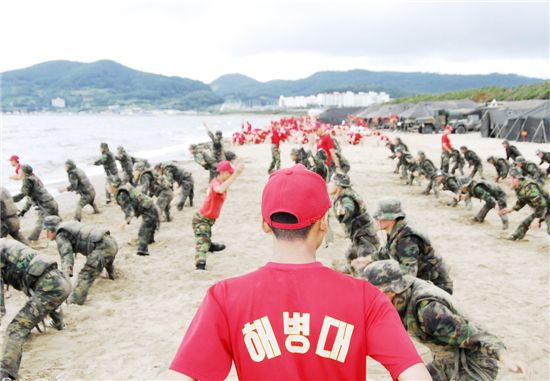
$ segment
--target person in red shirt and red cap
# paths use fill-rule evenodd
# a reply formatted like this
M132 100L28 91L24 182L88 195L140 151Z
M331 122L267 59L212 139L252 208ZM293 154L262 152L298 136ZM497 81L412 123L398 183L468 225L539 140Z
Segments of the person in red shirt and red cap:
M22 180L24 176L23 172L21 170L21 166L19 157L16 155L12 155L9 159L9 160L11 164L15 169L15 175L11 175L9 179L16 180Z
M452 132L452 126L447 124L445 128L444 128L441 140L442 145L441 164L441 168L445 173L449 173L449 165L452 152L452 147L449 136Z
M242 160L237 160L235 169L229 161L222 161L217 164L216 169L218 174L211 182L201 209L194 215L192 222L192 226L195 237L196 248L195 261L196 270L205 270L207 253L210 252L221 251L225 249L225 245L217 243L211 241L212 227L219 216L229 188L232 183L239 177L244 169L244 165Z
M328 229L327 214L331 205L325 182L321 177L299 164L291 168L276 171L270 177L263 191L261 206L264 232L273 236L272 262L249 274L221 281L210 287L186 333L171 365L170 379L225 380L233 362L240 380L366 380L366 357L370 356L381 363L390 373L393 380L432 380L428 372L388 298L367 281L338 273L316 261L316 253Z
M271 131L271 146L272 160L270 166L268 170L268 174L271 174L275 170L279 170L281 166L280 145L282 138L279 130L280 126L278 123L273 123Z

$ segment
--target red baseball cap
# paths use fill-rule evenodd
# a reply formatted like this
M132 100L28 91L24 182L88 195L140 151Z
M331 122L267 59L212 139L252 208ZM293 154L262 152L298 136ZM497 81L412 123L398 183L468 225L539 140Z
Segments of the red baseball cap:
M15 161L19 162L19 157L16 155L12 155L9 159L9 161Z
M297 230L311 225L324 216L327 211L331 206L331 203L324 180L318 174L306 169L302 164L298 164L290 168L277 171L272 174L263 190L262 199L262 219L272 227L288 230ZM290 214L296 217L298 223L288 224L275 222L270 219L273 214L282 212Z
M234 169L230 162L226 160L220 162L216 165L216 169L218 173L224 172L228 172L231 174L235 173L234 172Z

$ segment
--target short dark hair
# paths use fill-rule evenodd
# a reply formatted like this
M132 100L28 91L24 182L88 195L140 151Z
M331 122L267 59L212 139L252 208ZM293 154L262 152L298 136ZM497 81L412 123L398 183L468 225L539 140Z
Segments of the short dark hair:
M290 230L286 229L275 228L271 226L274 236L278 239L287 241L304 240L306 239L313 225L311 225L303 228ZM297 224L298 220L295 216L289 213L283 212L278 212L271 215L271 220L274 222L286 224Z

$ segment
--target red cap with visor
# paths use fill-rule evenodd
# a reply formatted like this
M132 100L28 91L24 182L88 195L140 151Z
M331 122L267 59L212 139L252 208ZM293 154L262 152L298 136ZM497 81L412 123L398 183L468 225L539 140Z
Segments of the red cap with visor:
M216 169L218 173L224 172L228 172L231 174L235 173L234 172L234 169L230 162L226 160L227 161L222 161L217 164Z
M272 227L287 230L297 230L311 225L324 216L327 211L331 206L331 203L324 180L318 174L306 169L302 164L298 164L290 168L277 171L272 173L263 191L262 198L262 217L265 222ZM287 213L292 215L297 218L297 223L290 224L275 222L270 218L276 213Z

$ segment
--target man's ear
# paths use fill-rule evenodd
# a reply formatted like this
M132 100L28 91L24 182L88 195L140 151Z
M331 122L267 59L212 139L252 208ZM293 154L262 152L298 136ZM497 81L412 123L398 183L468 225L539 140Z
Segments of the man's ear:
M328 210L327 213L323 216L319 222L319 230L323 232L327 232L328 230Z
M270 226L264 221L262 221L262 230L267 234L273 234L273 232Z

